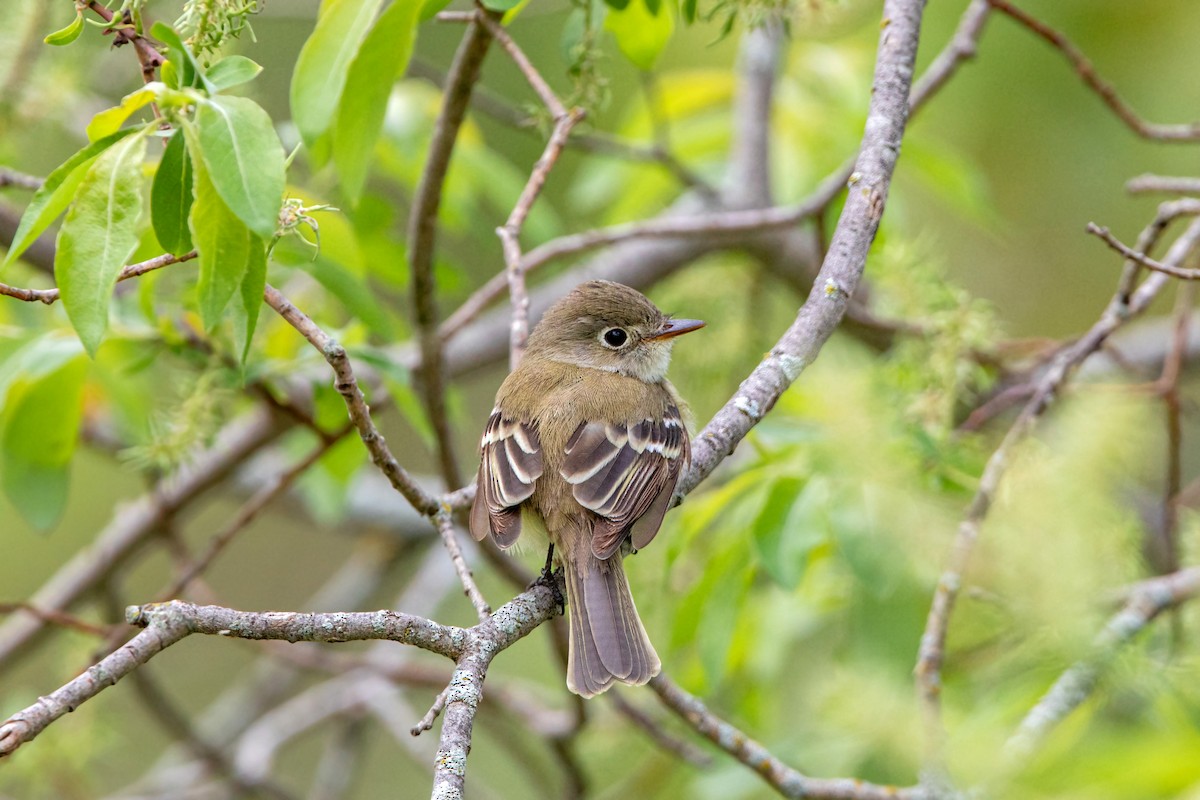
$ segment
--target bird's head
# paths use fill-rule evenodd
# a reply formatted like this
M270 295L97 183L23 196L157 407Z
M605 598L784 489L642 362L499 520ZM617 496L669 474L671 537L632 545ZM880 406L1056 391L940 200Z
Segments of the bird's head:
M648 382L658 382L664 378L669 364L674 337L703 327L705 323L699 320L675 319L659 310L652 302L638 291L619 283L596 280L581 284L547 311L529 338L527 355L622 374Z

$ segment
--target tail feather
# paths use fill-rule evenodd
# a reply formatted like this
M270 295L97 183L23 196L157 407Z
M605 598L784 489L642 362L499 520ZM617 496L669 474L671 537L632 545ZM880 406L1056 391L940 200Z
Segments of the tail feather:
M640 686L659 673L661 664L637 613L619 558L602 561L588 554L581 559L581 564L568 563L565 570L568 603L570 607L570 634L567 685L573 692L589 698L604 691L615 681Z

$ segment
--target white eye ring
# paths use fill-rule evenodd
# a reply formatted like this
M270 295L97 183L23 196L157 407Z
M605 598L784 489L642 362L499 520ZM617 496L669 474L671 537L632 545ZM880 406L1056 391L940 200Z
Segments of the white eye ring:
M615 350L620 349L628 343L629 339L628 333L622 328L618 327L610 327L602 331L598 337L600 341L605 347Z

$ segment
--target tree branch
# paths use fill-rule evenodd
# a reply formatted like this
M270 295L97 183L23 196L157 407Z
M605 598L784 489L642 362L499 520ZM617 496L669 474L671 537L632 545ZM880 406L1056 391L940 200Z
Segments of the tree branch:
M905 788L867 783L856 779L820 779L807 776L783 763L761 744L734 726L711 713L704 703L675 684L664 673L650 679L649 686L667 706L699 733L755 772L779 794L787 798L804 798L808 800L933 800L936 794L920 786Z
M1142 312L1167 283L1167 275L1156 273L1145 280L1126 304L1119 290L1097 323L1073 344L1059 353L1037 382L1035 391L1004 438L987 462L976 493L956 534L948 562L937 585L920 644L915 672L923 716L925 721L927 746L926 766L936 779L943 774L942 755L944 734L941 721L941 669L949 620L982 525L1010 462L1014 448L1030 431L1055 398L1076 367L1100 348L1111 334L1131 318ZM1170 248L1164 263L1178 265L1200 244L1200 221L1194 221ZM1156 230L1153 223L1147 231Z
M148 260L125 266L118 275L117 282L124 281L167 266L192 260L198 256L195 250L180 256L167 253ZM47 305L51 305L60 299L60 291L57 287L43 290L19 288L0 283L0 295L7 296L27 302L41 302Z
M408 224L407 249L412 288L412 300L420 344L421 362L419 374L421 394L435 434L442 476L448 490L461 485L445 404L445 381L441 340L437 333L438 315L433 267L438 215L443 187L458 133L465 116L471 94L492 38L486 27L473 19L468 25L448 76L442 108L437 119L428 155L414 197Z
M858 286L868 252L881 218L904 132L923 7L923 0L888 0L885 8L870 105L860 152L850 179L850 190L824 262L809 295L792 326L693 442L691 467L681 479L676 493L685 494L697 486L737 445L819 353L845 313L848 300Z
M405 497L415 509L427 516L435 514L440 506L437 500L422 489L396 460L370 416L370 410L355 377L349 358L343 346L335 341L271 285L266 285L264 300L322 354L335 373L335 388L343 396L350 418L377 467L383 472L393 487Z
M435 515L435 524L466 594L475 609L481 622L487 619L491 614L491 608L480 591L466 562L459 544L452 514L449 509L443 509Z
M141 498L122 507L105 528L99 532L91 545L80 550L28 599L29 604L45 612L65 610L138 549L173 515L234 472L248 457L279 436L288 426L283 417L266 409L260 409L227 426L212 447L174 475L161 480ZM0 627L0 666L26 650L29 642L44 629L43 619L22 614L5 621Z
M1143 138L1165 141L1185 142L1200 139L1200 123L1169 125L1150 123L1143 120L1117 95L1116 90L1096 73L1094 66L1073 43L1061 33L1005 0L986 0L992 7L1013 19L1049 43L1067 59L1085 84L1098 95L1109 109L1132 131Z
M1152 271L1162 273L1182 280L1191 281L1200 279L1200 269L1189 269L1161 263L1140 252L1136 251L1124 244L1111 234L1107 227L1098 226L1090 221L1086 228L1087 232L1098 237L1112 249L1121 254L1127 259L1135 262Z

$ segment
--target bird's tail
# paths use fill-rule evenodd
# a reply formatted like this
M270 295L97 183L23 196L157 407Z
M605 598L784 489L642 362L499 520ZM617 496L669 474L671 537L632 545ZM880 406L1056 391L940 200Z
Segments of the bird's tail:
M567 675L567 688L585 698L604 692L615 680L632 685L642 685L660 672L661 663L640 620L623 571L621 554L603 561L586 552L564 564L570 622L569 653Z

